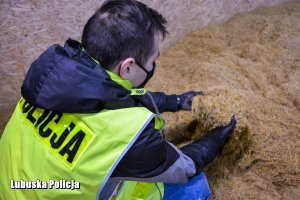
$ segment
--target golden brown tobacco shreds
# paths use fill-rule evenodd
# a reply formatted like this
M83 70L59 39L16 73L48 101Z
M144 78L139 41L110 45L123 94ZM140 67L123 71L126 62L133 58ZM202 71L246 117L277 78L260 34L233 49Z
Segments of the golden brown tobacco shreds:
M300 199L300 77L300 1L298 0L280 6L260 9L246 14L237 15L224 24L212 26L191 34L164 53L158 63L157 74L150 83L150 89L179 94L191 90L204 91L205 96L196 97L193 107L193 112L181 112L173 114L163 114L168 124L165 138L181 146L187 144L209 132L214 127L228 123L232 115L236 115L237 121L237 126L233 135L225 146L221 154L206 170L213 194L213 199Z

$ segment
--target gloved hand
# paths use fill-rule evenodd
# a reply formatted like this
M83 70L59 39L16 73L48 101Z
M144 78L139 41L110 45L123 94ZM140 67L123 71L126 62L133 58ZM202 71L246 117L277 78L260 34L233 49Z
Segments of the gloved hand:
M233 132L236 124L236 120L234 116L233 116L230 123L224 126L218 127L214 129L202 138L192 143L180 148L183 153L191 158L192 158L195 163L197 172L201 172L207 165L213 161L213 160L219 153L223 147L225 143Z
M200 95L204 95L202 91L197 92L193 91L189 91L191 92L187 92L177 96L177 104L179 109L186 110L191 110L192 104L192 99L196 96Z
M236 124L236 120L235 116L232 116L230 123L225 126L218 127L212 130L208 135L212 135L211 136L216 138L221 142L224 144L229 137L233 132Z

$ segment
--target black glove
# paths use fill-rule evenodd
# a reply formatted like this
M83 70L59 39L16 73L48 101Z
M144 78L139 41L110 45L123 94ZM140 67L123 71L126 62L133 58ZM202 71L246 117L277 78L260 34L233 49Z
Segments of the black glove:
M212 162L215 157L216 157L223 147L225 143L229 137L233 132L236 124L236 120L234 116L231 118L231 122L227 125L222 127L218 127L214 129L209 133L203 137L203 138L185 146L181 148L181 151L188 156L194 161L196 168L197 172L201 172L208 164Z
M214 138L217 142L218 140L220 145L224 145L227 140L232 133L233 133L236 123L236 121L235 116L232 116L230 123L228 125L220 127L218 127L214 129L208 134L203 138L207 137Z
M203 95L203 92L201 91L197 92L193 91L189 91L191 92L187 92L177 96L177 101L178 109L187 110L191 110L192 104L192 100L195 96L202 95Z

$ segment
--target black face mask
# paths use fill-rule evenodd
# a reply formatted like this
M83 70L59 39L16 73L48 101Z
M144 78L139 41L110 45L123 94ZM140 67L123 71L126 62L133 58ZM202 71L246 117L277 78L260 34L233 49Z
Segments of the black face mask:
M145 71L147 75L144 81L138 86L136 87L139 88L144 88L144 87L152 77L154 73L156 65L155 61L153 64L153 67L151 71L147 71L143 66L142 64L137 61L135 61L139 67Z

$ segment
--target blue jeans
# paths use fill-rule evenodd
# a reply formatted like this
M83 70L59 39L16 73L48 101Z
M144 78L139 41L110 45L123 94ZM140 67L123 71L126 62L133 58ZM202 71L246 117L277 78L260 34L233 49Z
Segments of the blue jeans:
M164 200L168 200L181 199L186 200L184 199L193 200L207 200L210 198L211 192L206 178L204 173L202 171L202 173L196 176L191 179L185 184L164 184Z

